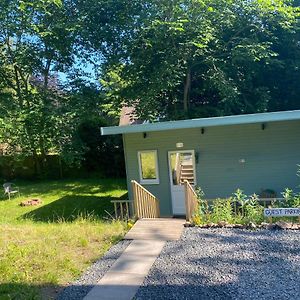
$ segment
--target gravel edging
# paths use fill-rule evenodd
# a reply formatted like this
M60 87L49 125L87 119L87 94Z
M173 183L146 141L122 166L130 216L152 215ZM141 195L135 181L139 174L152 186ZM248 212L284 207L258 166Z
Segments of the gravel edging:
M240 229L228 229L224 228L204 229L194 227L185 229L180 240L167 243L142 284L137 293L135 299L173 299L179 300L184 299L225 300L276 299L294 300L300 295L300 231L279 231L262 230L252 231Z
M68 286L62 291L59 294L57 298L59 300L82 300L97 283L100 280L113 264L120 256L123 252L129 245L132 242L128 240L122 240L111 247L101 258L91 265L81 277L74 282Z

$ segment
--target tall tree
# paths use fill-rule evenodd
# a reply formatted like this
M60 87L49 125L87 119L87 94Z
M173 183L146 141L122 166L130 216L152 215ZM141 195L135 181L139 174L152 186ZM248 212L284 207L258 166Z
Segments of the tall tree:
M74 13L72 3L67 1L63 3L59 0L6 0L1 2L0 17L0 105L1 109L0 122L0 140L10 146L11 151L17 151L23 154L33 155L37 173L41 168L46 156L50 152L61 152L63 147L70 143L74 129L74 121L76 113L72 108L72 97L60 86L57 71L65 71L74 65L78 47L76 47L77 37L76 29L78 25L73 17Z
M116 26L110 24L111 39L104 44L107 50L102 82L103 88L119 107L123 103L134 104L142 117L153 120L159 116L169 119L185 117L218 115L244 113L293 108L300 108L300 104L296 97L296 80L299 76L299 30L298 23L299 9L293 6L291 1L286 0L282 1L254 0L250 1L236 0L217 0L213 2L206 0L154 0L150 1L141 1L127 18L127 23ZM282 78L284 74L292 77L292 81ZM114 5L122 3L124 1L114 1ZM288 83L289 90L283 85ZM287 43L290 48L286 50Z

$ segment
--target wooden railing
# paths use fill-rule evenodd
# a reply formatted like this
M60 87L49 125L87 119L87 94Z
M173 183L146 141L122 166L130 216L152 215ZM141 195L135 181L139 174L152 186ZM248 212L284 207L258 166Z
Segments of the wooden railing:
M198 204L198 198L196 193L193 188L187 180L184 181L185 193L185 198L186 216L186 221L191 223L193 215L196 211Z
M159 200L152 194L146 189L137 182L134 180L131 181L134 200L134 204L135 216L138 218L159 218L160 214L159 207Z
M111 200L111 204L112 202L114 205L115 217L116 219L127 220L131 217L131 214L133 210L132 205L132 201L130 200Z

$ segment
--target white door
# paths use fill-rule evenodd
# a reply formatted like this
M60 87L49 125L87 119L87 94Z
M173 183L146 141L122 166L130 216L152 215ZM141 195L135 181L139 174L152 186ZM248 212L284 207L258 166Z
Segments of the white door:
M195 159L194 150L186 150L182 151L171 151L168 153L169 167L170 180L172 203L173 215L185 215L185 204L184 185L184 181L188 180L190 184L194 186L196 184L195 169Z

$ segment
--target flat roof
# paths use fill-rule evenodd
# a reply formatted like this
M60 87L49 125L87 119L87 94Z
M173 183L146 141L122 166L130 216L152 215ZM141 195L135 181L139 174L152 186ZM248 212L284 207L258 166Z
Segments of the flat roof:
M109 135L122 134L143 132L158 131L171 130L204 127L223 126L234 125L249 124L271 122L285 121L300 120L300 110L294 110L292 111L285 111L239 115L217 117L203 118L174 121L159 122L153 123L148 123L133 125L120 126L102 127L101 130L101 135Z

